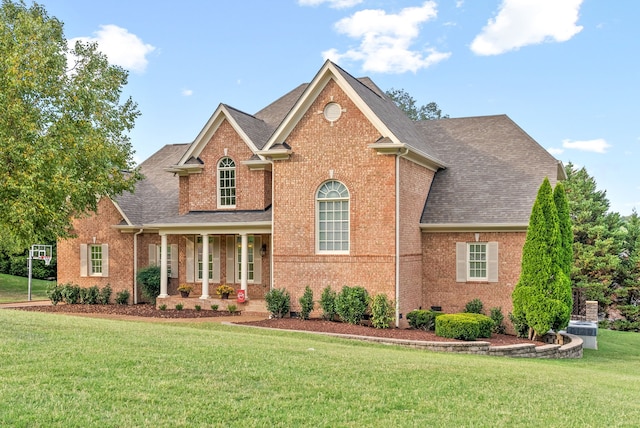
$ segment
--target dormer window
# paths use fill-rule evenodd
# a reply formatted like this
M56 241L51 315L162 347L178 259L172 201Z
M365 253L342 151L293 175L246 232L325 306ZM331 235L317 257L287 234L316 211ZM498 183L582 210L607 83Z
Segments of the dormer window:
M236 175L235 177L236 167L235 163L230 157L223 157L218 164L218 207L235 208L236 202Z

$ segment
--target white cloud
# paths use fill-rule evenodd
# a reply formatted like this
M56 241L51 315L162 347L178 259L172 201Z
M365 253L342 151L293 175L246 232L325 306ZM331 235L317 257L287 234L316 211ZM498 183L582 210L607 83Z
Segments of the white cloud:
M323 52L323 57L338 63L342 60L363 61L363 71L389 73L403 73L409 71L415 72L422 68L426 68L448 58L452 54L439 52L433 48L429 48L418 51L409 49L419 34L419 28L422 23L435 19L437 15L436 4L432 1L426 1L422 6L405 8L397 14L388 14L383 10L375 10L371 9L358 11L349 17L342 19L335 24L336 31L355 39L360 39L360 45L341 54L334 48Z
M547 150L550 154L555 155L559 155L563 153L564 153L564 149L558 148L548 148Z
M348 8L360 4L364 0L298 0L298 4L302 6L318 6L324 3L327 3L329 7L336 9Z
M577 141L572 141L567 139L563 140L562 146L567 149L573 149L598 153L606 153L607 149L611 147L604 139L600 138L600 139Z
M566 42L584 28L576 25L582 0L503 0L496 17L490 19L479 35L472 41L471 50L478 55L497 55L529 45L542 43L547 41Z
M183 96L187 97L193 95L193 90L189 89L183 89L181 93Z
M96 37L80 37L69 40L69 44L72 48L78 40L84 42L94 42L98 44L98 48L102 53L106 55L110 63L116 65L120 66L128 70L140 73L144 72L148 64L147 55L157 49L150 44L146 44L136 35L128 32L128 30L114 25L101 25L99 30L94 33Z

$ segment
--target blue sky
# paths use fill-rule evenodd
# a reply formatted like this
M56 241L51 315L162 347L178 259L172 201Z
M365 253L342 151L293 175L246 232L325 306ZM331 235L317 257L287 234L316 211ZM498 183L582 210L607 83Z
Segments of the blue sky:
M95 39L111 61L131 71L126 91L138 104L142 113L131 136L137 159L142 160L166 144L192 142L220 101L252 114L301 83L310 81L328 57L357 77L370 76L383 90L404 88L422 105L434 100L451 117L506 114L559 159L586 168L611 201L611 210L626 215L640 208L640 176L637 172L640 149L639 103L640 99L640 3L636 0L452 0L430 1L388 0L238 0L231 2L199 0L164 1L132 0L87 1L83 0L42 0L49 14L64 22L66 39Z

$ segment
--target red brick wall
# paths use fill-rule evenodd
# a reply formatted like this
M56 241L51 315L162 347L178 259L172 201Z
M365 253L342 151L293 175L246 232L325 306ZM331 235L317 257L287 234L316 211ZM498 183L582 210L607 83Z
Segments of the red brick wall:
M479 242L498 242L498 249L499 267L497 283L479 282L472 282L460 283L456 282L456 242L475 242L475 234L470 232L450 233L423 233L424 264L423 271L423 308L427 309L431 306L441 306L444 311L450 313L462 311L470 300L478 298L483 302L485 314L493 307L501 307L507 321L508 313L512 311L511 295L520 275L522 248L527 234L523 232L479 232Z
M395 167L394 156L380 156L367 146L379 138L380 134L334 82L330 80L286 139L293 152L290 160L275 162L273 167L274 181L274 288L288 288L291 294L293 310L299 310L298 300L307 284L313 288L315 300L319 299L322 289L328 285L338 291L344 286L365 286L371 294L385 293L393 299L395 294L395 232ZM330 179L333 170L333 178L344 183L350 193L350 256L315 254L316 239L315 196L322 183ZM337 102L346 110L332 126L321 113L329 101Z
M198 157L204 162L204 168L200 174L192 174L187 177L181 178L180 193L180 212L185 213L189 211L210 211L227 208L217 206L217 169L218 163L225 155L225 148L227 151L226 156L230 157L236 164L236 210L263 210L271 203L270 171L252 171L241 162L249 159L253 154L249 148L235 131L228 121L224 120ZM189 195L183 195L186 190ZM188 180L187 184L182 183Z
M402 325L406 319L406 314L422 305L422 233L419 226L423 209L435 172L400 157L400 300L400 312L403 316Z
M57 242L57 276L59 284L72 283L84 287L88 287L96 285L101 288L108 284L112 287L112 299L114 299L117 292L127 289L133 298L133 235L128 233L122 233L111 226L122 222L122 217L110 199L102 198L98 205L98 213L88 217L74 220L73 226L76 238L61 240ZM80 277L80 244L93 244L95 236L95 244L108 244L109 256L109 277L88 276Z

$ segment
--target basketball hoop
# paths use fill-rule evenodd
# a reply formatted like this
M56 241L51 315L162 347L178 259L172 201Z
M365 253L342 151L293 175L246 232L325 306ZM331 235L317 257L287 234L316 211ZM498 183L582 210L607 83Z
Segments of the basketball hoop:
M42 256L41 259L44 260L46 266L48 266L50 264L52 257L50 256Z

